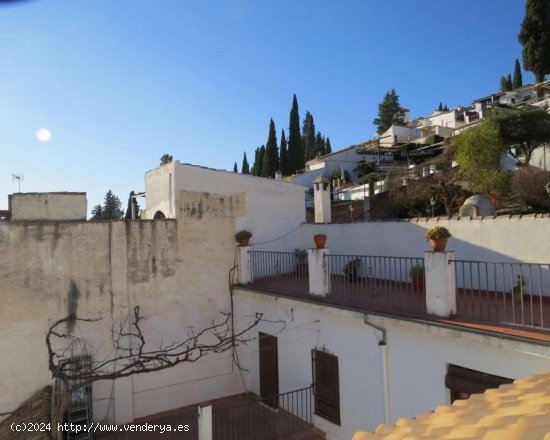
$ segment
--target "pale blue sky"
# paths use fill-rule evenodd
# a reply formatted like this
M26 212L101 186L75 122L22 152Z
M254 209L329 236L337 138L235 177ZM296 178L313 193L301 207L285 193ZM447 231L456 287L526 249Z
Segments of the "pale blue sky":
M512 71L515 58L522 58L517 36L524 12L523 0L412 1L408 0L227 0L37 0L0 6L0 209L7 208L7 195L18 190L11 174L23 173L22 191L87 191L89 208L100 202L109 188L125 203L130 190L143 191L143 172L156 167L163 152L183 162L231 170L235 160L240 166L244 150L252 161L254 148L266 142L270 117L274 119L279 137L281 128L287 129L293 92L298 96L301 120L308 109L313 114L317 129L330 138L334 150L371 138L376 130L372 123L384 93L395 86L402 105L410 109L412 117L429 114L441 101L451 106L470 104L473 99L498 90L500 76ZM34 132L44 126L54 135L49 142L37 142ZM524 82L532 82L533 75L524 72Z

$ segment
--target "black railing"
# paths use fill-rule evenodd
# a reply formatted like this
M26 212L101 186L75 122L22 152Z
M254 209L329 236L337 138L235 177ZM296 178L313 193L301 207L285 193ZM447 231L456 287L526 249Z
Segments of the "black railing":
M425 291L424 260L421 258L353 255L327 255L330 278L330 297L348 302L381 308L389 308L393 311L402 311L424 312L426 308Z
M229 407L213 407L213 440L278 440L295 433L309 430L312 426L313 403L312 386L267 398L261 398L255 395L250 395L250 401Z
M249 251L251 267L251 285L269 291L296 293L302 293L307 294L309 290L308 265L308 259L307 254L303 251L297 252Z
M469 318L495 322L499 322L529 327L550 328L550 264L514 263L485 262L480 261L452 260L455 265L457 293L457 315Z

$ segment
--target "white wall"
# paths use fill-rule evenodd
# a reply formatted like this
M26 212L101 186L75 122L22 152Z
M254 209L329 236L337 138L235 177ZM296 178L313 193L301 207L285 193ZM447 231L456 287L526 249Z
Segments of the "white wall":
M439 225L447 227L453 235L449 240L448 249L456 251L457 259L468 260L517 262L550 263L550 233L550 216L542 218L532 216L508 218L508 215L494 218L474 219L420 219L414 220L369 222L349 224L306 225L302 230L302 247L313 247L313 234L322 233L327 235L327 245L334 254L376 255L387 256L422 257L423 252L430 249L423 236L426 230L434 226Z
M57 193L17 193L9 196L9 202L11 213L11 221L17 221L56 220L86 220L87 206L86 193L74 192L59 192Z
M318 417L314 417L314 424L327 433L329 439L349 439L357 430L374 430L378 424L385 422L385 405L382 356L383 350L379 344L383 334L364 323L365 314L347 310L237 289L235 298L237 308L242 314L262 312L266 320L284 320L287 326L281 331L281 325L265 323L258 330L278 337L279 369L279 392L286 392L308 386L312 381L311 349L323 348L338 356L340 389L341 427ZM421 412L431 411L438 405L450 403L448 391L445 387L444 380L448 363L514 379L548 369L550 354L550 347L509 340L416 322L371 315L368 320L387 330L388 370L390 422L394 423L399 417L412 417ZM248 371L249 389L259 394L258 346L256 342L240 349L240 358Z
M380 145L386 147L392 146L396 143L405 143L416 139L422 134L418 128L414 128L396 125L392 125L389 129L380 136Z
M530 161L530 165L534 166L541 169L545 171L550 171L550 146L546 145L548 146L540 147L534 150Z
M176 162L173 161L169 163L149 171L145 173L145 219L153 219L155 214L158 211L162 212L166 218L176 218L175 198L174 181Z
M304 187L277 180L257 177L184 164L174 161L174 168L175 175L174 186L177 195L182 192L211 193L213 200L220 196L244 196L246 210L237 216L234 233L242 229L250 230L253 234L251 244L275 240L267 244L270 249L286 248L281 237L285 236L286 240L297 241L297 232L293 235L289 235L305 221ZM163 171L161 167L147 173L146 182L146 193L162 191L149 185L151 175ZM180 205L176 207L175 217L180 218L185 214L184 207ZM206 201L195 207L198 213L204 212ZM215 216L216 212L210 210L209 214ZM147 205L148 217L151 211ZM160 181L161 186L167 184Z

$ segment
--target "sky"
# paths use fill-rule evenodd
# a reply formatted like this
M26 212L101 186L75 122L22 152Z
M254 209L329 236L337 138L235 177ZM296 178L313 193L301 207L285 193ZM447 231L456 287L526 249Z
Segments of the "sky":
M252 162L255 148L266 143L270 117L275 121L279 140L282 128L287 134L293 93L297 95L301 120L307 110L312 112L317 130L329 137L334 151L372 138L376 128L372 123L385 92L395 87L402 106L411 109L410 117L427 116L442 102L450 107L471 104L472 100L498 91L500 76L513 72L514 61L522 55L517 36L524 13L524 0L470 0L437 2L422 0L30 0L0 5L0 209L7 209L7 195L19 190L13 174L22 175L21 192L86 191L89 212L110 188L126 206L129 191L144 191L144 172L158 166L160 157L167 152L182 162L232 171L235 160L240 168L244 151ZM524 83L533 82L533 74L524 71Z

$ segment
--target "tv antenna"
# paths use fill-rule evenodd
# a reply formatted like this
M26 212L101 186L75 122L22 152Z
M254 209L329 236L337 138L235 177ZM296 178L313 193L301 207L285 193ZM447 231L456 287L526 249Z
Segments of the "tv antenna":
M25 180L24 179L24 175L22 174L12 174L12 179L13 181L17 180L18 182L18 192L22 192L20 191L21 187L21 181Z

